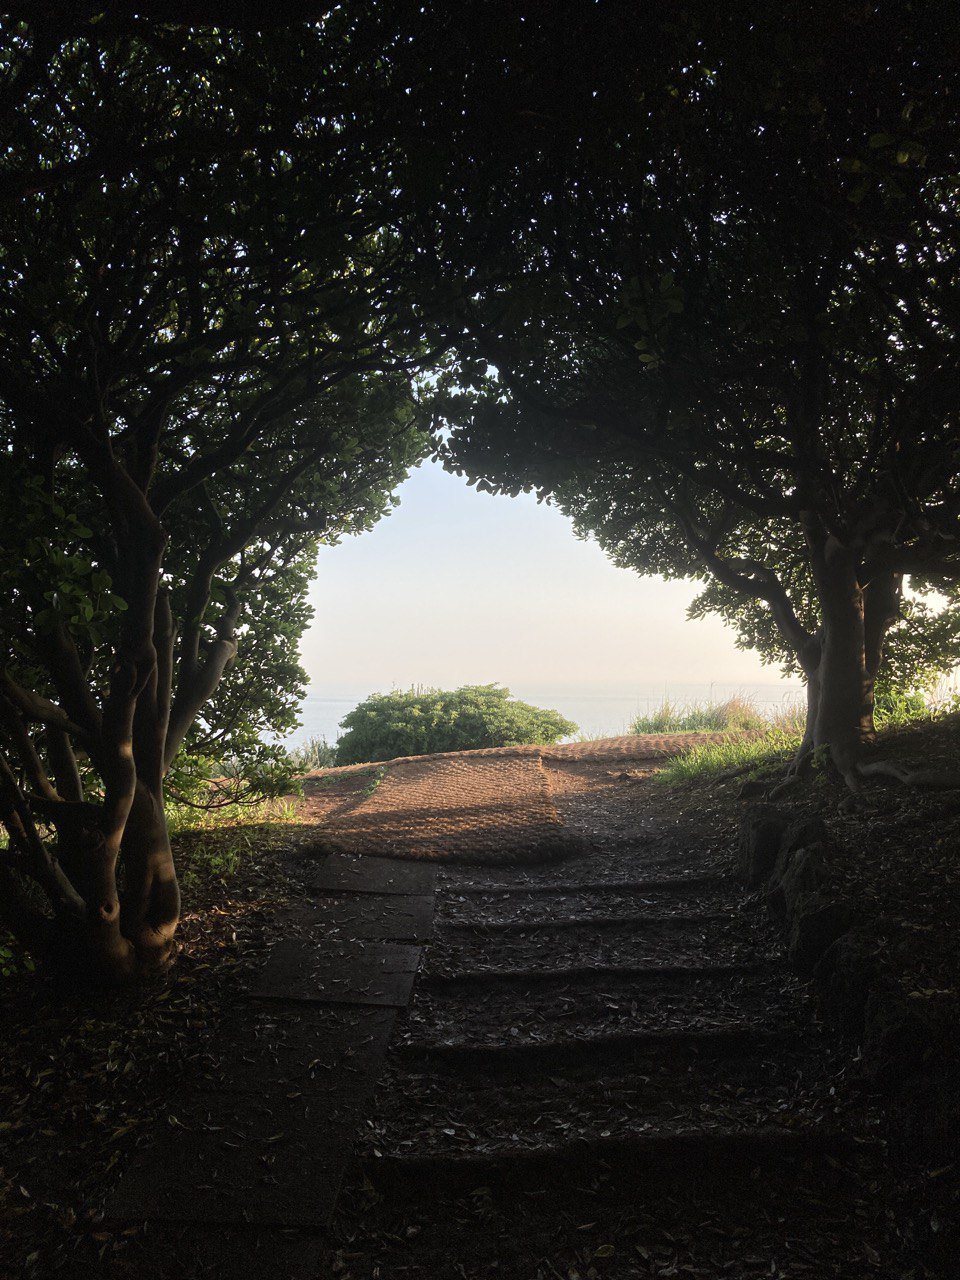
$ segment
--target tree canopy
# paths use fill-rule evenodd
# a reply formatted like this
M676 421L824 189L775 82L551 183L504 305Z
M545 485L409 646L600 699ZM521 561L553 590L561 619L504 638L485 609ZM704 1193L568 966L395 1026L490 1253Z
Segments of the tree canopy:
M33 946L69 933L99 973L116 977L168 962L180 902L163 812L163 780L182 752L263 755L255 736L288 720L300 679L294 647L307 617L302 597L317 543L367 528L389 508L389 493L426 448L412 378L424 342L416 302L404 293L402 231L387 218L390 184L386 154L372 150L368 128L372 102L359 68L345 63L349 42L345 16L292 32L191 31L105 16L67 39L52 40L43 25L6 23L3 169L18 198L0 203L0 410L4 608L0 809L11 843L0 869L3 919ZM53 918L31 897L30 883L45 890Z
M0 463L4 654L0 690L0 815L11 841L0 863L0 913L27 942L70 936L99 973L120 977L168 962L180 904L163 811L164 781L215 756L268 767L261 731L288 723L301 680L294 647L307 618L304 589L317 542L366 528L389 508L391 490L425 451L427 425L446 464L503 493L528 488L557 502L627 564L710 579L701 600L804 671L811 697L806 747L826 746L851 786L884 763L864 760L885 637L902 610L904 578L951 590L958 577L958 127L957 12L931 0L883 12L810 3L789 20L755 0L720 7L697 0L660 9L606 0L592 5L343 5L299 23L243 20L190 27L116 9L3 18L0 60Z
M807 679L812 698L808 743L825 745L854 789L865 768L860 745L872 735L872 697L885 634L898 615L904 574L948 583L957 577L957 174L957 15L933 2L882 15L809 4L788 24L768 6L685 6L656 14L616 4L477 16L478 39L460 40L446 67L437 66L444 28L422 31L436 75L415 74L404 45L396 46L394 68L410 155L440 117L445 145L434 159L442 192L424 221L439 271L460 286L448 315L463 394L449 405L448 464L503 492L528 488L576 506L578 492L604 494L604 521L633 525L637 561L657 572L676 545L728 591L764 604ZM812 616L794 588L800 581L811 589Z

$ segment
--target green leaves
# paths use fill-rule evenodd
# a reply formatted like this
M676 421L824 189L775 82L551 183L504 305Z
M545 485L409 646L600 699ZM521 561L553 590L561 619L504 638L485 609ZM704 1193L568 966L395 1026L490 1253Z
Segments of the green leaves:
M628 329L641 336L634 338L633 344L641 364L649 368L661 364L663 345L668 342L671 318L682 314L685 305L684 294L673 269L646 277L633 276L628 279L623 289L624 310L615 318L614 327L616 333Z
M369 529L391 509L390 494L428 449L428 395L414 396L410 380L427 347L409 229L397 216L390 148L375 138L373 83L386 69L357 59L343 32L354 19L336 10L316 21L253 32L215 27L170 33L140 22L76 28L65 41L13 42L5 65L24 90L7 112L0 214L4 285L0 323L0 574L6 604L0 619L0 658L25 688L58 702L65 688L83 713L84 785L97 797L112 789L92 771L115 752L154 762L170 702L172 785L197 799L228 772L247 797L289 793L290 761L268 740L293 728L306 682L297 647L311 616L306 594L318 545ZM133 722L135 743L96 743L102 722L108 736ZM41 758L54 773L43 731L32 727ZM136 681L115 679L136 665Z
M534 743L553 743L576 732L577 726L554 711L542 709L511 698L509 690L498 685L465 686L453 691L423 689L372 695L346 715L340 726L346 730L337 745L337 763L342 765L392 759L401 756Z

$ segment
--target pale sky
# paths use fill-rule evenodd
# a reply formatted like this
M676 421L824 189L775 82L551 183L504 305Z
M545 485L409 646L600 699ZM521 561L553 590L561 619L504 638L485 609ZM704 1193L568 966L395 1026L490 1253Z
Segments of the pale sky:
M611 565L597 545L576 540L566 517L526 495L515 499L483 494L428 461L400 489L401 506L371 532L321 551L311 598L317 612L301 651L315 693L343 686L380 690L419 684L443 687L494 681L508 686L627 690L681 684L769 685L780 681L779 670L736 648L731 634L718 620L688 621L684 611L695 593L693 585L642 577Z

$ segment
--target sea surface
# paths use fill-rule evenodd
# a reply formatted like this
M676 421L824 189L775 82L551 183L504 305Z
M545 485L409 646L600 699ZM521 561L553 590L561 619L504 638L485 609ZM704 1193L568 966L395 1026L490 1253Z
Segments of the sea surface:
M648 684L619 688L589 688L537 686L511 686L512 696L542 707L554 709L578 725L580 733L592 738L618 735L629 731L630 724L638 714L652 712L665 701L681 706L720 701L736 696L747 698L765 715L771 716L780 708L804 702L803 686L799 682L781 681L754 685L709 683L683 684ZM285 738L285 745L293 747L311 738L324 738L332 744L340 734L340 722L348 712L371 693L371 689L348 687L311 688L301 707L301 728Z

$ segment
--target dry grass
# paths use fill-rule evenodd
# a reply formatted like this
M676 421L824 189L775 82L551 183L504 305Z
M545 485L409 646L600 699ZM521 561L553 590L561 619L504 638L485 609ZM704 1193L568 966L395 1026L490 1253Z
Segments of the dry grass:
M747 697L737 695L720 702L705 702L683 705L664 700L653 712L638 715L630 727L632 733L638 735L684 732L738 732L762 730L769 727L769 721L757 708L755 703Z

